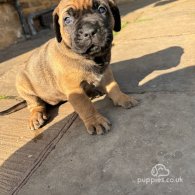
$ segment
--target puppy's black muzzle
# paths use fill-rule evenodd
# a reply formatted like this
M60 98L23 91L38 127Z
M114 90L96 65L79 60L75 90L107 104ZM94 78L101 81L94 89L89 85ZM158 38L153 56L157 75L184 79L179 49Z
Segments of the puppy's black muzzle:
M75 52L85 55L93 56L101 53L109 47L110 47L113 38L112 35L112 29L102 20L98 17L96 19L96 17L92 15L88 15L88 16L79 21L75 29L75 30L72 47Z

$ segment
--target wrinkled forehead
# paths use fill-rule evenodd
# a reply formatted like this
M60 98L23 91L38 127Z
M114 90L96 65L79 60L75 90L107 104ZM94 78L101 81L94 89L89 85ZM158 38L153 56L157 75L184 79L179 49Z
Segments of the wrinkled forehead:
M94 5L99 3L100 4L102 3L107 4L107 0L61 0L61 1L58 6L60 12L62 12L68 10L68 9L73 8L75 10L82 10L91 9Z

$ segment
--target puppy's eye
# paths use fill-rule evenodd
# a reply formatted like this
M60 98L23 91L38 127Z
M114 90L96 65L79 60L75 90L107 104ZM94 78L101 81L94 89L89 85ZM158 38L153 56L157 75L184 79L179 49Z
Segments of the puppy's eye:
M106 7L105 7L101 5L98 7L98 10L100 14L105 14L107 11Z
M67 25L71 25L73 23L74 19L72 17L68 16L64 18L64 23Z

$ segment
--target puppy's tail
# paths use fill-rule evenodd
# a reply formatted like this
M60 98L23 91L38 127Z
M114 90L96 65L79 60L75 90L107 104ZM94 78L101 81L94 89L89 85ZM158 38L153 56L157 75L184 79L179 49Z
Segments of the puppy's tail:
M3 116L8 115L12 113L16 112L28 106L27 105L27 104L25 100L15 105L8 109L1 112L0 111L0 116Z

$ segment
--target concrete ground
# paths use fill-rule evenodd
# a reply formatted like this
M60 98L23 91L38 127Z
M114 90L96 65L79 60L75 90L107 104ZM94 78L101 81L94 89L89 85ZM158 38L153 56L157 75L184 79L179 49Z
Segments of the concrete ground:
M20 195L103 195L195 195L195 83L195 16L194 12L195 4L194 0L140 0L120 6L123 17L123 30L115 36L112 58L112 66L114 74L123 91L140 99L141 103L138 107L128 110L113 106L111 101L104 97L97 99L95 104L102 114L109 118L113 125L111 132L103 136L91 136L87 134L81 120L77 118L55 148L18 193ZM4 62L0 66L7 64L6 68L0 70L0 80L5 86L0 85L0 91L6 95L17 95L13 87L14 75L20 64L24 63L27 57L21 56ZM12 63L12 70L9 71Z

